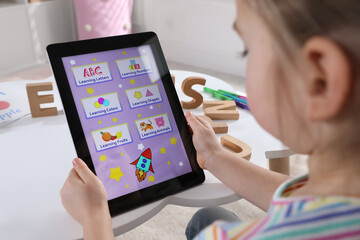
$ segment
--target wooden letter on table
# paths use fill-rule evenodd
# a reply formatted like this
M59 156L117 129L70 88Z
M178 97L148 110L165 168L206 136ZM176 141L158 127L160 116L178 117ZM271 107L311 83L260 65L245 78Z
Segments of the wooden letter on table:
M212 119L206 116L198 116L201 118L210 123L215 133L227 133L228 131L228 127L227 123L220 122L216 122L212 121Z
M171 74L172 81L175 86L175 75Z
M247 160L248 160L251 158L252 150L250 146L236 138L228 134L227 134L221 137L221 144L226 147L232 150L237 153L243 158Z
M194 98L189 102L187 102L181 101L181 104L182 108L187 109L194 109L198 107L202 104L203 100L203 96L201 94L194 90L192 88L193 85L199 84L204 86L207 80L201 77L187 77L182 83L182 90L184 94L188 96Z
M288 149L287 150L271 151L269 151L265 152L266 158L268 159L269 165L269 169L273 171L287 175L290 175L290 156L294 154L295 153Z
M287 175L290 175L290 159L289 157L285 157L283 158L278 158L268 159L269 163L269 168L272 172L273 171Z
M203 104L204 111L205 115L212 119L213 120L238 120L239 118L239 113L236 109L236 103L233 101L204 101Z
M29 103L32 117L38 117L53 116L58 114L57 109L56 107L48 108L41 108L39 104L52 103L54 102L54 96L52 95L45 95L39 96L38 93L40 91L49 91L53 90L53 86L51 82L46 82L48 83L41 83L27 84L26 86Z

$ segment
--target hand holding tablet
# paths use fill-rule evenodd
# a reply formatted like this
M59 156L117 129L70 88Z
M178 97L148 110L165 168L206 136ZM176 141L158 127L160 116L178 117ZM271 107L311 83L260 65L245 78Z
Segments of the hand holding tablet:
M78 155L101 180L106 189L110 211L112 215L128 210L186 189L205 181L203 172L196 162L196 154L186 122L168 69L157 38L154 33L143 33L122 36L50 45L47 49L51 64L60 93L69 126Z

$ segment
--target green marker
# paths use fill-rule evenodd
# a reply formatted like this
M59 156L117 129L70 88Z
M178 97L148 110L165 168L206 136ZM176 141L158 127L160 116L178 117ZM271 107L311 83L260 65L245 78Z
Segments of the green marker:
M212 94L213 97L220 100L224 100L228 101L233 100L232 98L225 96L220 92L216 90L206 87L204 87L204 91L208 93Z
M206 87L204 87L204 91L212 94L215 92L218 92L216 90Z
M238 97L238 94L237 94L223 90L219 89L218 92L223 93L236 97Z
M213 97L219 99L219 100L232 101L233 99L224 95L223 94L218 92L214 92L213 95Z

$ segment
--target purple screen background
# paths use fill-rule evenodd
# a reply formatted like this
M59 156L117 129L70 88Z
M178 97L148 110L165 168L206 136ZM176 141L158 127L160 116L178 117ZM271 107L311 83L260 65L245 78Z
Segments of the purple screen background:
M97 175L104 185L108 196L108 200L113 199L185 174L192 171L168 100L156 64L150 45L145 46L123 49L66 57L62 58L63 63L74 99L83 130L95 169ZM91 135L91 131L118 125L127 122L133 142L128 144L97 152L94 141ZM86 119L81 99L108 93L118 92L122 111L102 116ZM75 79L71 68L73 67L97 63L108 62L111 74L113 79L110 81L81 86L76 86ZM174 131L142 140L141 140L134 122L136 120L164 113L168 113L171 126ZM157 83L159 87L163 102L131 109L126 95L125 90ZM148 55L153 72L148 74L124 78L121 78L116 62L118 60L141 56ZM147 148L151 148L152 158L152 165L155 173L148 172L145 180L139 182L136 175L136 166L129 164L137 159ZM123 175L118 181L110 178L111 168L117 168L119 166ZM170 143L170 139L175 137L177 141L176 145ZM88 94L87 89L91 87L94 91L93 94ZM138 148L138 144L142 143L144 147L141 151ZM166 149L165 155L160 152L161 147ZM103 154L106 158L103 162L100 158ZM148 178L153 175L152 182ZM133 84L129 83L132 79L134 80ZM112 120L116 118L116 123ZM141 113L141 117L137 116Z

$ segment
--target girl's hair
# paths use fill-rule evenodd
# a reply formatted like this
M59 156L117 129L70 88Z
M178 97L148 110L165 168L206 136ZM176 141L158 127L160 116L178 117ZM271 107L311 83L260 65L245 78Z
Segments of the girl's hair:
M264 23L275 41L275 45L277 52L284 60L289 61L294 68L295 56L307 40L315 36L322 36L331 39L343 48L351 59L353 63L359 62L360 56L360 0L245 0L252 10L254 10Z

